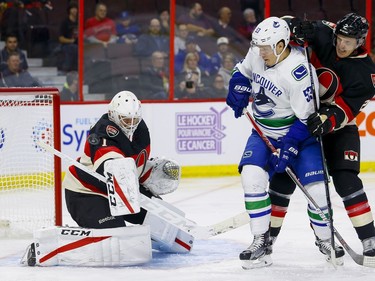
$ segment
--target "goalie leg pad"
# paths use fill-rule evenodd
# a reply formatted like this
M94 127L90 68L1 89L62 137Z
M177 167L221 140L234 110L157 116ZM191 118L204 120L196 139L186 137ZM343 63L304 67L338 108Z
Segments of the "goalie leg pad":
M149 225L150 227L152 243L152 247L153 249L171 253L189 253L192 249L194 241L194 237L190 234L182 229L178 228L164 220L153 214L149 212L147 212L143 225ZM182 212L174 207L173 207L177 210Z
M106 229L93 229L74 227L52 227L39 230L34 233L36 261L36 265L43 266L68 265L71 266L124 266L137 265L149 262L152 257L152 253L150 231L148 226L133 226L129 227L125 227Z

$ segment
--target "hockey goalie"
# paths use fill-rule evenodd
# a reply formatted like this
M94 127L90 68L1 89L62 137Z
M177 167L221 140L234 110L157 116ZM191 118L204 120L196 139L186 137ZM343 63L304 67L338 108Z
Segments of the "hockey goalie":
M178 186L181 174L180 167L175 161L163 158L149 159L150 151L150 137L148 127L142 118L141 103L133 93L128 91L122 91L115 95L109 104L108 113L104 114L90 130L85 144L84 151L78 162L92 171L105 177L105 182L100 181L91 174L84 171L76 165L70 165L63 182L66 203L68 211L79 227L56 227L41 229L34 233L34 242L28 248L21 262L30 266L70 265L75 266L120 266L135 265L149 262L152 257L152 249L174 253L189 253L193 247L194 237L182 228L141 207L141 197L146 196L154 202L181 216L185 216L182 211L162 200L160 196L175 191Z

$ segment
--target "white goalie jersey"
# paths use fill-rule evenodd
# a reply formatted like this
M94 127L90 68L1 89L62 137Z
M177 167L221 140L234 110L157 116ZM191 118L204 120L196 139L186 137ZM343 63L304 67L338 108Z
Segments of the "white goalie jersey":
M312 73L310 74L308 63L302 49L297 47L291 47L291 53L286 59L272 67L266 67L263 60L253 48L250 48L244 60L237 64L236 67L242 74L250 79L254 98L252 105L253 115L256 121L264 133L269 137L276 139L283 136L288 132L289 128L297 118L302 122L305 123L309 115L314 112L314 97L311 82L311 75L313 75L315 90L318 91L318 80L313 66L311 66Z

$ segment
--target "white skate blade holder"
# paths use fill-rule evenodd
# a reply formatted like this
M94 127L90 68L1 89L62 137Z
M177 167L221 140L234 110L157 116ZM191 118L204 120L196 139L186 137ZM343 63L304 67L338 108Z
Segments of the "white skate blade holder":
M252 260L241 260L242 266L243 269L248 270L258 268L268 267L268 266L272 265L273 261L272 260L271 255L265 255L265 256L258 258L260 259Z
M331 260L331 257L327 255L325 255L326 259L327 262L332 263L334 267L337 266L343 266L344 264L344 256L340 257L336 257L334 261ZM333 263L334 262L334 265Z

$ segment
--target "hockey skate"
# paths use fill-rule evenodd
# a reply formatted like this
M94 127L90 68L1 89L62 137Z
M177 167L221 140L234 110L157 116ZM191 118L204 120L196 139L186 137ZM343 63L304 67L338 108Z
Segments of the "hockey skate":
M330 239L320 240L322 239L316 238L315 245L319 248L320 252L324 254L328 262L331 262L331 243ZM344 260L343 257L345 254L344 249L340 246L335 243L334 249L335 248L336 265L342 266L344 264Z
M27 248L24 255L23 256L20 262L22 265L35 266L36 264L36 259L35 246L34 242L27 247Z
M363 250L363 254L364 256L375 257L375 237L372 237L362 240Z
M271 254L272 250L271 240L269 234L268 230L266 233L254 236L254 239L251 245L238 256L242 262L242 269L250 269L269 266L272 264Z

